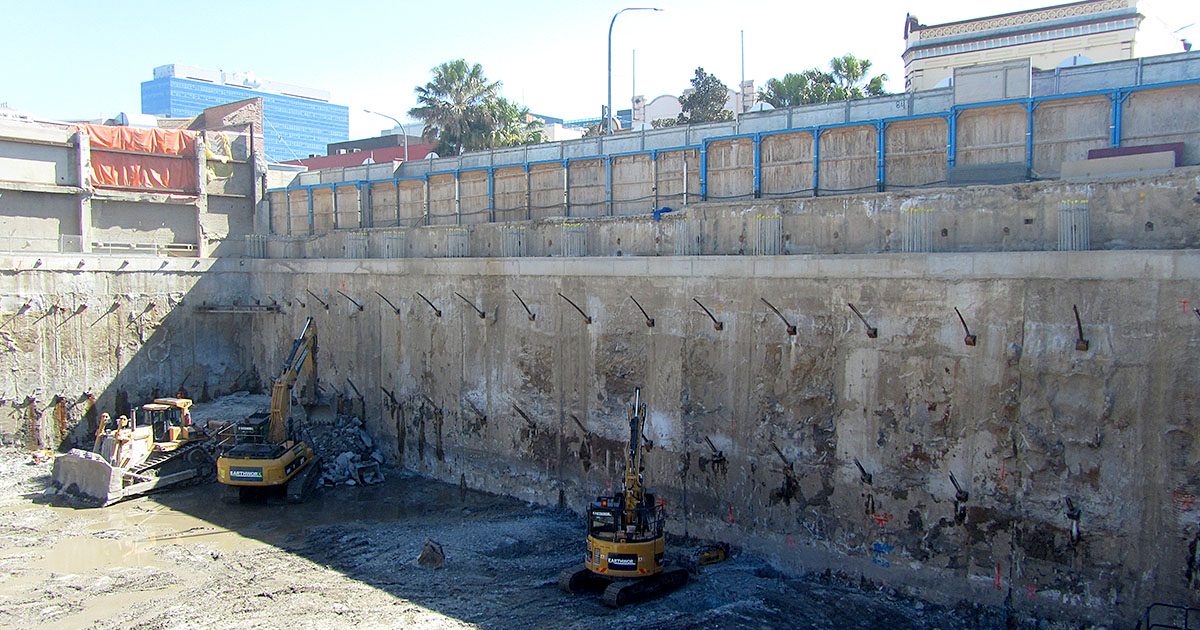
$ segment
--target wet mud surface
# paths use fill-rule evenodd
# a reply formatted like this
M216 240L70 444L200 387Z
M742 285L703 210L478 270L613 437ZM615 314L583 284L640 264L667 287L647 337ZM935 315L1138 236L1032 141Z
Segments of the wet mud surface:
M381 486L326 488L305 505L223 505L216 483L163 492L95 510L36 502L49 477L50 464L31 464L27 454L3 449L0 460L0 627L93 628L463 628L1004 628L1007 624L1000 611L967 605L949 608L904 598L891 591L830 576L786 576L760 558L736 551L727 562L702 568L683 589L660 599L617 610L606 609L597 597L561 594L555 581L559 570L578 561L583 547L583 521L569 512L547 509L390 470ZM427 538L441 543L446 553L444 567L425 569L415 562ZM669 543L669 555L684 556L695 548L693 541Z

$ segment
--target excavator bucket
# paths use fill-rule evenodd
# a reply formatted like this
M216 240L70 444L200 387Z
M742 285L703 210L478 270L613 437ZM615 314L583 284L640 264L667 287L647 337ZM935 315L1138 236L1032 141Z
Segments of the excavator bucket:
M123 495L122 470L114 467L98 454L78 449L73 449L67 453L56 456L52 471L52 484L59 490L72 495L86 502L104 505L120 499Z

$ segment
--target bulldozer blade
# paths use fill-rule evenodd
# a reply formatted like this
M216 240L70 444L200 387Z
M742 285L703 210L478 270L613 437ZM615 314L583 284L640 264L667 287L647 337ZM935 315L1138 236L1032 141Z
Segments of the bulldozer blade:
M52 482L54 487L87 503L103 506L122 497L122 470L113 467L99 455L78 449L73 449L67 453L56 456L52 471Z

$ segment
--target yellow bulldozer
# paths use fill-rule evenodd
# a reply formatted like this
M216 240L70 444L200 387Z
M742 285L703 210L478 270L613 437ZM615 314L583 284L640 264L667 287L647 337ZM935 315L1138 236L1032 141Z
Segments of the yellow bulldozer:
M96 431L92 452L76 449L56 457L52 472L52 486L87 503L104 506L126 498L187 481L200 480L213 474L212 454L204 447L209 435L191 423L190 409L192 400L184 398L158 398L127 415L113 420L105 413Z
M225 501L238 502L282 488L289 502L302 502L314 487L319 476L319 458L308 440L301 438L300 427L289 419L294 392L301 398L316 398L316 368L317 334L315 321L310 317L294 343L283 369L273 385L270 412L254 414L234 426L234 445L217 459L217 479L225 488ZM307 376L307 382L295 392L295 386L303 374Z
M587 539L584 563L563 570L559 576L559 588L568 593L603 589L603 603L614 608L667 593L683 586L688 578L687 569L665 563L665 515L661 505L656 505L655 497L645 489L642 473L644 469L642 462L646 406L640 402L640 388L635 393L629 421L630 435L624 475L624 488L619 494L598 497L587 509Z

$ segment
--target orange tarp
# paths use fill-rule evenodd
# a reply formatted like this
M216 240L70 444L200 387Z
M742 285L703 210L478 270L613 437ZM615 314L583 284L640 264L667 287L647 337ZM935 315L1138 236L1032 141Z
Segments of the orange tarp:
M160 189L195 193L197 189L195 139L198 132L185 130L152 129L84 124L79 128L90 136L92 177L93 186L101 187ZM143 155L108 152L103 149L111 149L147 154Z

